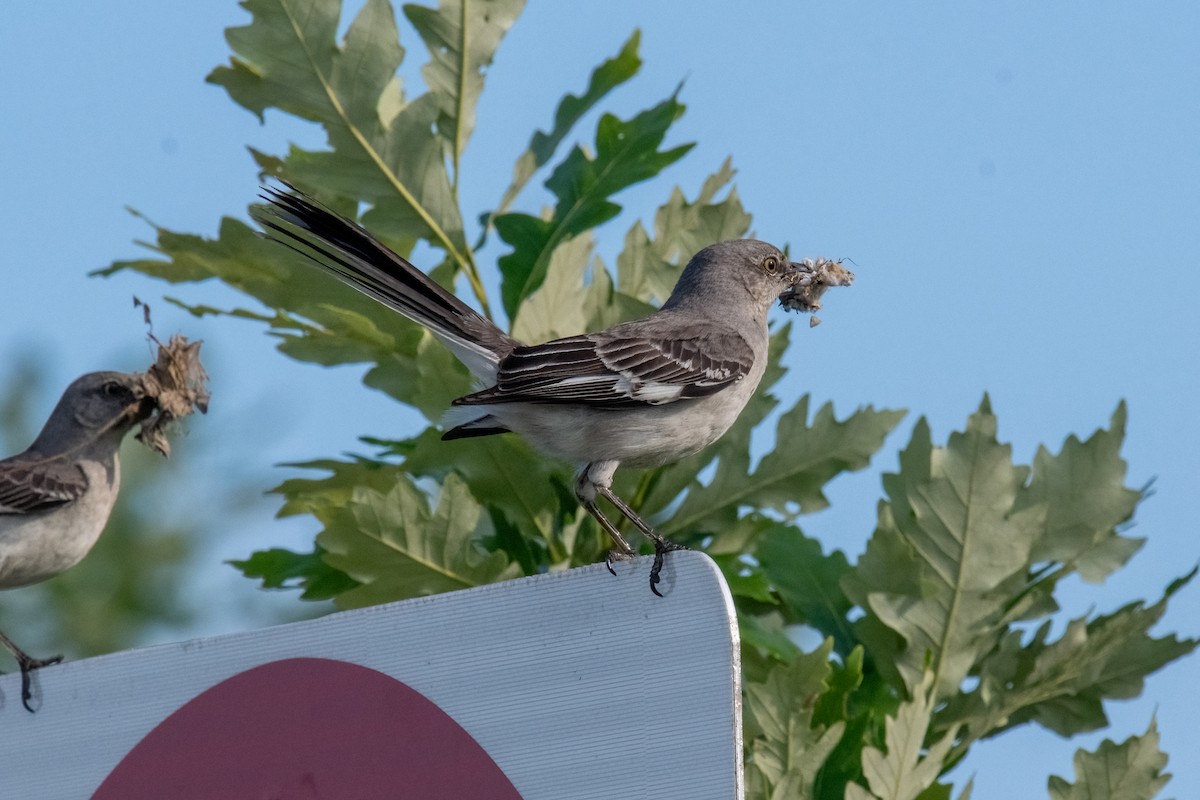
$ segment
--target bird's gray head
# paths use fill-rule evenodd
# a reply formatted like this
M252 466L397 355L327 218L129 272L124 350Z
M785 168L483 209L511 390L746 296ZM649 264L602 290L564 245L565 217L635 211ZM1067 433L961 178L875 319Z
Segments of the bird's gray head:
M95 449L115 451L121 440L134 424L148 417L154 410L154 400L148 397L140 375L110 371L84 374L67 388L31 449L46 454L60 453L66 448L80 448L86 452Z
M763 318L773 303L806 272L801 264L792 262L777 248L765 242L751 239L723 241L704 248L694 255L685 268L664 308L680 308L692 305L701 309L728 308L747 308Z

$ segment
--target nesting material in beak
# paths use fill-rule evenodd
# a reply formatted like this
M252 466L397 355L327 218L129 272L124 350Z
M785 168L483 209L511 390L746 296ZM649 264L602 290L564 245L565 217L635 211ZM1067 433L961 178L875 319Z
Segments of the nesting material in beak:
M173 421L191 415L194 409L206 414L210 397L207 374L199 359L201 341L190 342L183 336L176 334L164 345L156 339L158 346L157 361L140 377L144 394L138 405L141 428L135 438L166 457L170 452L170 445L164 429Z
M795 282L780 297L780 303L786 310L814 314L810 320L810 328L820 324L820 319L813 313L822 308L820 298L830 287L852 285L855 275L844 267L842 260L832 260L819 257L815 259L804 259L796 264L799 268Z

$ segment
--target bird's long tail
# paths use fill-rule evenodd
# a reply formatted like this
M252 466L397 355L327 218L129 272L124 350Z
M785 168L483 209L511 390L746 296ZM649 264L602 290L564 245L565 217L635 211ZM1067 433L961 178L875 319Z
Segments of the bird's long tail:
M500 361L518 344L506 333L382 243L356 223L318 204L297 191L286 192L267 187L263 196L268 204L251 207L251 216L267 230L267 235L298 252L342 281L426 328L447 346L474 375L489 384L493 381Z

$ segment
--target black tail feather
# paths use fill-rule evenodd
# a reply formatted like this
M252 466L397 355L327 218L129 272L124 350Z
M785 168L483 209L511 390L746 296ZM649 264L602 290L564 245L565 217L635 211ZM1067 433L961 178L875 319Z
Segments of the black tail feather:
M251 216L263 226L274 239L303 255L344 282L420 324L448 335L482 345L502 358L516 346L516 342L492 323L409 262L386 246L355 222L319 205L293 189L290 193L265 186L263 197L269 205L252 207Z

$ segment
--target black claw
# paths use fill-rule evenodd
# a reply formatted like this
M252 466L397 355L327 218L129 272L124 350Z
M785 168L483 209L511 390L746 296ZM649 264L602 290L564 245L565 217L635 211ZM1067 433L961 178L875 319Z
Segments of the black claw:
M663 538L659 537L654 540L655 550L654 560L650 574L650 585L651 591L657 596L664 597L657 589L657 585L661 580L661 571L664 565L665 554L669 552L688 549L687 547L673 543Z
M613 556L612 551L609 551L606 555L604 563L608 571L615 577L617 573L615 571L612 564Z
M60 655L45 659L19 659L19 664L22 680L22 689L21 694L22 704L29 713L35 713L35 709L31 707L30 702L32 698L31 681L31 674L34 670L60 663L64 657Z
M650 590L661 598L662 594L659 590L659 582L662 578L659 574L662 570L662 551L655 542L654 551L654 566L650 567Z
M30 705L30 701L32 697L29 672L22 671L22 704L29 713L35 713L35 711Z

